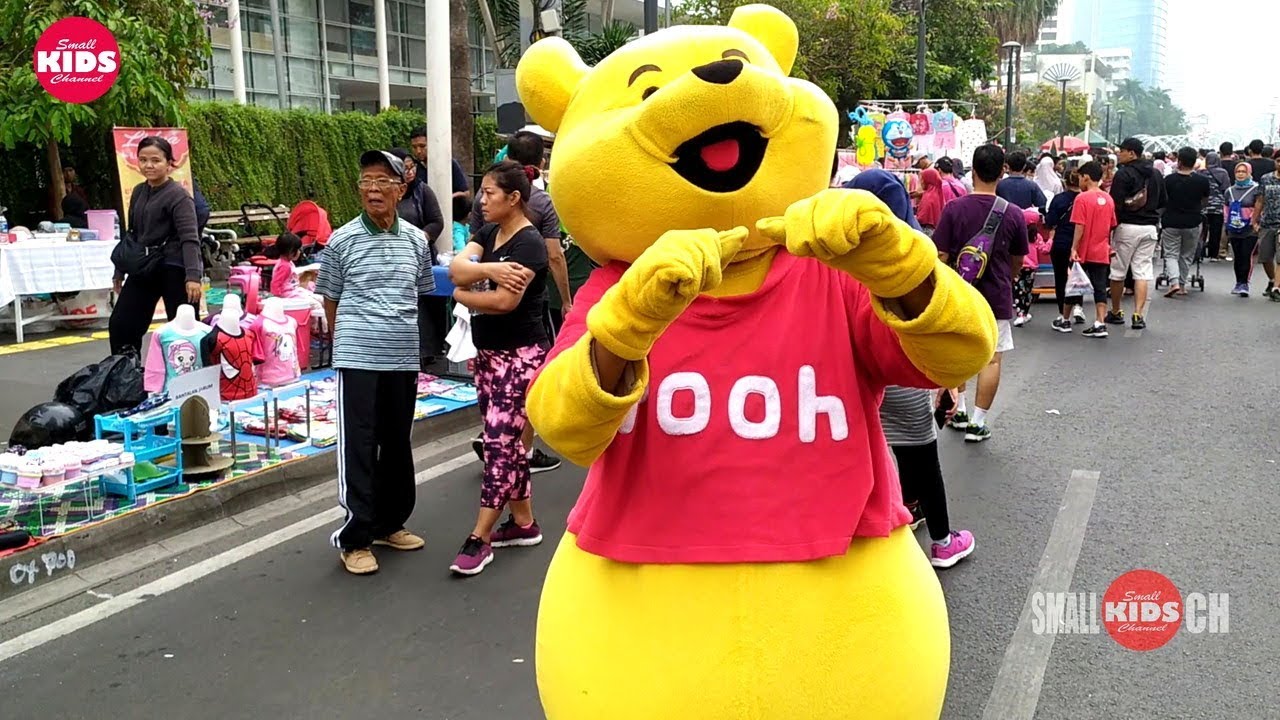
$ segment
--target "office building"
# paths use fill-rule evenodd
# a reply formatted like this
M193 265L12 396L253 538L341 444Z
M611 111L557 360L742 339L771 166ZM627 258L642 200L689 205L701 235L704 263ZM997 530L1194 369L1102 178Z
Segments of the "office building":
M380 102L377 13L380 5L385 15L385 28L388 94L392 105L402 108L425 108L426 82L425 0L239 0L240 23L230 23L226 6L214 9L209 31L213 53L205 87L191 90L193 97L234 101L235 82L231 51L233 27L239 30L243 52L245 102L272 108L309 108L327 112L352 111L377 112ZM471 78L475 112L483 114L495 113L499 62L478 18L469 19ZM643 26L643 0L616 0L615 19ZM531 5L523 1L520 35L526 45L533 26ZM600 29L599 3L591 3L586 22L590 31Z
M1074 15L1070 36L1063 38L1059 32L1059 44L1081 41L1092 49L1107 48L1127 48L1133 52L1128 76L1151 88L1164 86L1168 47L1168 0L1075 0Z

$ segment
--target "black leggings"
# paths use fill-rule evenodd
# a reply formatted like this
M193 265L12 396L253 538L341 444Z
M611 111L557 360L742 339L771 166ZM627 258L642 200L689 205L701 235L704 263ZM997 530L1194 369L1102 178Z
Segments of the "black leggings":
M142 349L142 340L151 325L156 305L163 298L167 317L170 321L174 318L180 305L188 304L185 286L185 268L165 265L146 276L131 276L127 278L116 301L109 322L109 339L112 354L123 354L131 349L140 356Z
M1068 274L1071 266L1070 257L1071 250L1070 246L1059 248L1055 246L1050 251L1054 274L1055 290L1059 313L1064 314L1066 305L1081 306L1084 299L1080 296L1065 298L1065 291Z
M909 505L918 502L925 519L931 539L937 542L947 538L951 532L944 483L938 455L937 440L924 445L890 446L896 459L905 503Z
M1220 214L1205 214L1201 235L1204 258L1220 258L1221 246L1221 239L1224 222L1224 216Z
M1248 283L1256 260L1257 243L1258 238L1254 236L1230 236L1230 242L1232 251L1235 274L1237 283Z

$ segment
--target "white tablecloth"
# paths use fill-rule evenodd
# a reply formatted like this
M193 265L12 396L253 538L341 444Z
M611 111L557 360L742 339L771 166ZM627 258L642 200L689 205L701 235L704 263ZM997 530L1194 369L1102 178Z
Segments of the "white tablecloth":
M18 295L37 294L111 288L114 269L110 256L116 240L83 242L56 242L34 241L0 245L0 307L9 304Z

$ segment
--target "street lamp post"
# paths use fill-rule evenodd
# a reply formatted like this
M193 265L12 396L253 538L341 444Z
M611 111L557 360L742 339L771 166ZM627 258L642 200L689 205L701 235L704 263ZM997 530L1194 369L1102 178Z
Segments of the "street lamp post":
M1123 120L1125 112L1123 108L1118 111L1118 129L1117 144L1124 139L1123 127Z
M1065 153L1066 113L1067 89L1068 80L1060 80L1061 90L1060 121L1059 136L1059 152Z
M1006 147L1012 147L1015 140L1012 124L1013 110L1013 98L1015 58L1022 46L1017 41L1010 41L1002 44L1002 49L1008 52L1009 59L1008 76L1005 89L1006 95L1005 122L1005 139Z
M658 5L657 0L644 0L643 13L644 31L646 35L654 33L658 30Z
M1105 142L1110 142L1111 107L1111 103L1107 102L1105 106L1106 112L1106 126L1104 136Z
M917 78L917 94L918 98L924 98L926 90L925 81L926 53L926 0L919 0L920 6L917 33L916 62Z

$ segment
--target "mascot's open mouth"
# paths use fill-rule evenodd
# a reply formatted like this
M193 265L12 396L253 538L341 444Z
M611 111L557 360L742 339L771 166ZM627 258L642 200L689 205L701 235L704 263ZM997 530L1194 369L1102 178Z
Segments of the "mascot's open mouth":
M671 165L676 173L695 186L708 191L723 193L739 190L749 183L761 165L768 143L755 126L745 122L734 122L711 128L679 146L675 153L677 160Z

